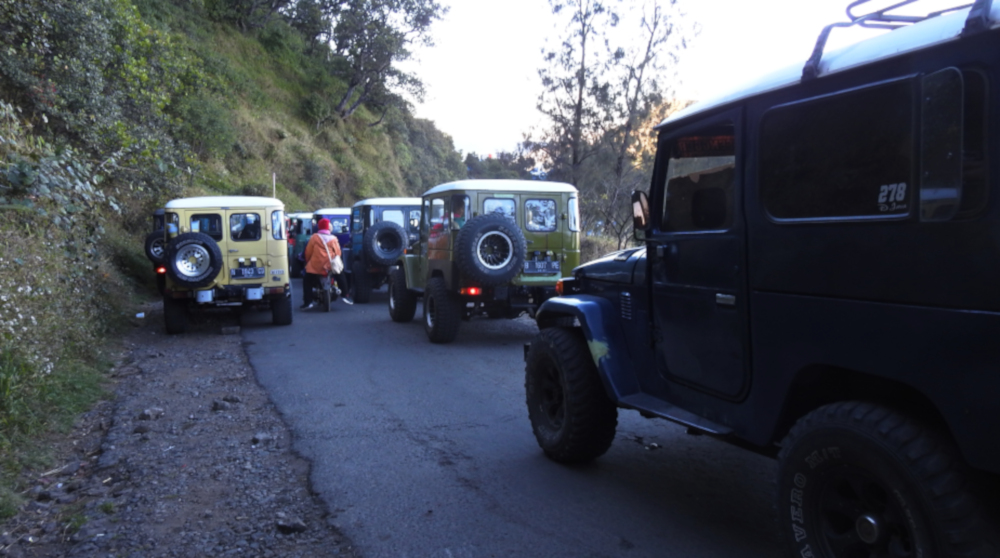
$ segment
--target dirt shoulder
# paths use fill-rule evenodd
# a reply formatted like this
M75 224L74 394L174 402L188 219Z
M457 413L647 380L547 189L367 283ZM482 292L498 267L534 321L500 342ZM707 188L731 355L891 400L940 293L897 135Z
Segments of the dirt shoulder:
M80 416L70 434L51 440L60 461L54 470L24 473L30 486L19 514L0 526L0 557L108 556L282 556L356 556L350 542L327 521L328 511L309 489L309 463L291 452L291 434L255 378L238 335L221 333L239 325L233 317L223 315L192 325L192 332L179 336L165 336L160 308L152 305L122 343L122 352L111 376L113 398Z

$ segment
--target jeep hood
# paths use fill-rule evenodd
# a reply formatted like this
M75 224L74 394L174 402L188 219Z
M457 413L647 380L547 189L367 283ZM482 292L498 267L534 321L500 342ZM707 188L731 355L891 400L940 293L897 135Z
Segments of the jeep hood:
M611 253L575 268L574 274L577 278L627 284L632 283L634 274L638 264L645 261L646 249L642 248L632 248Z

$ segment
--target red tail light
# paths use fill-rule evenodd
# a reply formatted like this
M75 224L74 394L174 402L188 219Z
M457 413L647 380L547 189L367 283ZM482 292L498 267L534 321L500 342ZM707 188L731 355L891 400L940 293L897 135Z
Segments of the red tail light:
M163 266L158 266L156 269L156 273L159 274L165 274L166 272L166 268Z
M460 290L461 295L478 296L482 294L482 289L478 287L468 287Z
M555 288L557 295L562 296L564 295L564 283L561 279L557 281Z

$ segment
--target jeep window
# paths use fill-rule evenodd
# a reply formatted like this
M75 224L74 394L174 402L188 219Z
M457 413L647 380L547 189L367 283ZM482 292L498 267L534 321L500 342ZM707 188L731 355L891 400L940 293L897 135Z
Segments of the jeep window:
M531 232L551 232L555 231L557 227L556 210L556 201L548 199L529 199L525 201L525 228Z
M338 233L347 232L348 228L348 218L345 216L329 217L328 215L327 219L331 222L331 232L335 234Z
M191 217L190 226L191 232L200 232L208 235L215 240L219 241L223 240L222 221L221 215L213 214L196 214Z
M393 209L391 210L387 209L382 211L381 220L394 222L402 227L406 227L406 220L405 222L403 211L398 209Z
M764 114L760 139L760 191L765 209L775 219L902 218L910 214L912 203L914 136L913 80L905 79L777 107Z
M421 210L410 210L409 225L409 232L418 232L420 225Z
M261 224L259 215L254 213L248 213L244 214L230 214L230 228L232 241L255 241L261 239Z
M451 202L452 218L452 228L456 230L463 227L471 212L471 204L468 196L456 194L452 196Z
M484 202L484 214L498 213L506 217L512 221L516 222L515 218L516 206L514 199L487 198Z
M664 231L685 232L728 229L733 221L735 166L735 138L732 123L705 129L673 140L668 147L669 158L667 172L662 226Z
M963 177L962 198L956 219L966 219L976 217L985 209L989 191L987 179L987 132L986 128L987 116L987 83L985 75L977 71L963 71L964 90L963 111Z
M356 233L360 233L364 231L363 220L361 214L361 208L354 208L352 211L352 232Z
M580 223L579 202L577 197L571 197L568 202L568 227L571 232L578 232L580 229Z
M284 216L284 212L280 210L272 211L271 218L272 224L271 222L272 237L277 240L285 239L285 230L284 225L285 221Z
M430 216L430 238L434 239L440 236L448 234L448 218L445 211L444 200L439 198L432 200Z

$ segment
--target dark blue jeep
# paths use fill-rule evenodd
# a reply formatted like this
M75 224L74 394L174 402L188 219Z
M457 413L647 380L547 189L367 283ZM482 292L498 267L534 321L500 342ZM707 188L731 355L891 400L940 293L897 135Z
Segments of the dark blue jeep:
M996 526L988 519L997 502L983 487L996 486L1000 467L1000 143L1000 9L986 1L914 22L884 10L851 19L903 28L829 55L821 51L828 27L807 67L775 74L745 90L682 110L659 125L657 156L650 192L634 195L635 228L643 247L618 252L577 268L536 314L540 333L526 349L526 400L534 434L545 453L557 462L587 462L603 454L614 440L618 408L631 409L778 458L777 514L791 554L798 557L911 556L997 556Z
M348 274L350 294L356 303L368 303L373 289L377 289L388 282L390 268L396 264L406 249L419 240L419 231L421 198L372 198L359 201L352 206L350 216L350 243L344 254L345 270Z

